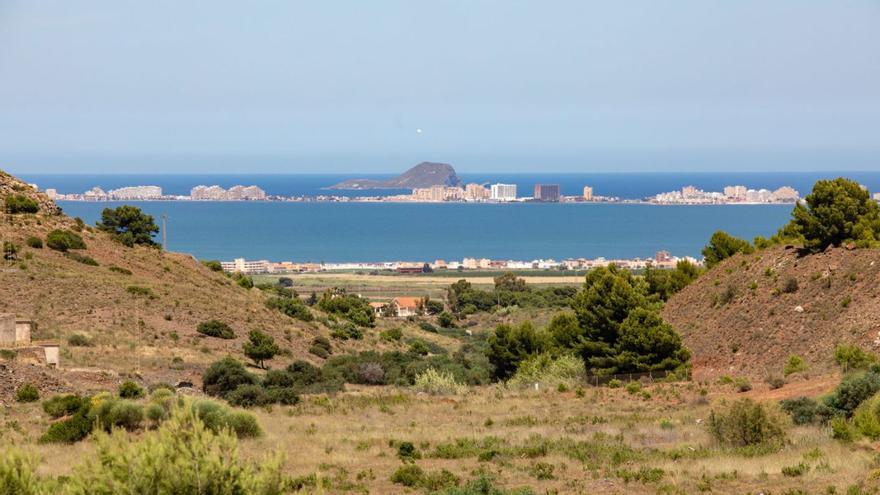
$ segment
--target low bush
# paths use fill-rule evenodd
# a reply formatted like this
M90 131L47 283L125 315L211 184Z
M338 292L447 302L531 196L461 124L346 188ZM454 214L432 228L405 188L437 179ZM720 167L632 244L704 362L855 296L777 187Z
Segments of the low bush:
M233 411L222 404L211 400L199 400L192 403L192 410L199 419L204 422L205 427L215 433L220 433L226 430L231 430L238 438L249 438L261 436L262 432L254 416L242 411Z
M834 358L837 363L845 372L866 369L872 364L876 363L878 359L877 355L871 352L867 352L857 345L851 344L840 344L835 349Z
M69 444L77 442L87 437L91 432L95 423L94 419L89 415L91 403L88 398L83 398L80 402L80 407L71 417L51 424L48 429L40 438L40 442L45 443L65 443Z
M72 252L65 252L65 257L72 260L86 265L93 266L100 266L98 262L93 258L89 256L82 255L78 253Z
M235 332L228 324L215 320L209 320L199 324L197 327L197 332L204 335L224 339L235 339Z
M37 213L39 210L39 203L36 201L22 194L12 194L14 195L7 196L5 200L6 211L11 214L32 213Z
M124 275L132 275L133 273L131 270L114 265L112 265L108 267L110 271Z
M91 410L91 414L97 425L105 431L109 432L116 428L122 428L128 431L133 431L137 430L141 427L144 417L144 406L128 400L109 399L100 403Z
M337 326L331 330L330 335L331 337L342 340L359 340L363 338L363 331L356 324L349 322L345 322L342 324Z
M292 387L275 387L266 389L268 395L271 403L274 403L284 405L294 405L299 403L300 399L296 389Z
M438 325L442 328L455 328L455 320L452 314L446 311L443 311L437 315L437 321Z
M155 298L155 296L151 289L147 287L135 286L129 286L125 289L130 295L141 297L146 297L151 299Z
M26 245L31 248L36 249L43 249L43 240L35 236L31 236L26 239Z
M326 337L320 336L316 336L313 340L309 349L310 353L324 359L328 358L332 353L332 347L330 341Z
M747 378L743 377L737 377L734 382L734 386L737 391L741 393L746 392L752 390L752 386L750 382Z
M803 358L797 355L793 354L788 357L788 358L784 367L783 372L784 376L788 377L789 375L805 371L807 367L806 363Z
M880 391L880 373L873 371L869 371L846 376L832 393L825 397L823 401L825 405L833 409L838 413L847 417L851 416L860 404Z
M852 420L852 427L860 434L872 440L877 440L880 436L880 393L866 400L855 410Z
M201 263L210 270L216 272L222 272L223 270L221 262L217 260L202 260Z
M92 345L92 341L85 336L81 334L71 334L67 340L68 344L72 347L88 347Z
M242 385L226 395L226 399L231 405L245 408L270 404L272 401L268 394L262 386L254 384L249 385Z
M86 249L86 246L81 236L71 231L57 229L50 232L46 238L46 246L54 250L64 252L74 249Z
M307 322L312 321L314 317L311 311L303 301L297 297L291 298L274 297L267 300L265 304L268 308L276 310L292 318Z
M39 400L39 392L35 386L29 383L27 383L20 386L16 391L15 397L17 402L24 403L35 402Z
M203 387L206 394L214 396L224 397L228 394L242 385L248 385L257 383L256 377L245 369L244 365L231 357L230 356L211 364L203 374Z
M65 416L71 415L75 413L85 406L89 399L72 394L65 395L56 395L43 402L42 406L45 413L51 417L56 419Z
M393 483L402 485L408 487L413 488L421 486L425 478L425 473L423 469L416 465L412 464L404 464L397 469L392 475L390 479Z
M554 357L548 352L531 357L521 362L514 375L507 383L511 386L530 386L536 383L547 385L554 385L563 384L571 386L582 381L586 375L584 363L582 359L569 355Z
M450 373L446 371L438 371L433 368L429 368L416 376L414 387L416 390L434 395L451 395L462 394L467 391L467 386L457 382L454 376Z
M380 337L388 341L401 341L403 334L401 328L395 327L390 329L382 331L380 334Z
M804 397L793 399L788 399L780 401L780 408L790 415L794 424L799 425L818 423L823 424L827 423L834 415L834 410L812 398Z
M794 293L798 291L799 287L798 281L794 277L786 279L781 289L782 293Z
M118 391L119 397L127 399L136 399L144 397L145 393L144 389L139 385L131 380L127 380L120 385Z
M782 443L785 438L784 423L778 414L749 399L742 399L733 402L726 407L711 412L708 423L709 430L713 437L719 444L729 447L744 447L760 445L777 445Z

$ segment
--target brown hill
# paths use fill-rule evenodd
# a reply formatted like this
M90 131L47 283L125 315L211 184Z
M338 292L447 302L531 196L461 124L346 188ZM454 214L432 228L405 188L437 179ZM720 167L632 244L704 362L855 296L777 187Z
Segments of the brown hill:
M328 189L364 190L369 189L402 189L425 188L438 185L445 186L459 186L461 182L452 166L444 163L422 162L403 173L391 179L381 181L370 179L355 179L347 180L332 186Z
M773 247L748 255L737 255L721 263L671 299L664 309L664 316L683 336L692 353L696 377L715 377L721 375L745 375L757 378L780 373L789 355L796 354L806 359L812 370L820 373L833 367L833 353L837 343L856 343L867 349L877 350L880 337L880 249L862 250L831 249L821 254L801 256L792 248Z
M38 326L34 338L62 341L62 367L67 368L96 368L120 373L140 374L148 381L196 380L207 364L228 354L242 358L241 345L250 329L262 329L273 335L286 354L273 362L276 368L295 358L315 359L306 352L313 335L328 332L322 325L299 322L265 307L266 294L256 289L248 290L238 287L224 274L211 271L190 256L146 247L126 248L98 230L80 224L64 215L50 199L8 174L0 173L0 206L9 194L22 194L39 202L41 211L36 214L3 214L0 224L0 240L18 245L17 260L0 262L0 313L10 313L36 321ZM46 247L38 249L27 246L29 236L44 239L53 228L78 231L88 247L76 253L95 259L99 266L85 264ZM237 338L231 341L205 337L196 332L197 324L214 318L228 323L236 330ZM92 342L90 346L71 346L66 344L72 334L82 334ZM129 287L142 287L150 292L146 295L133 294Z

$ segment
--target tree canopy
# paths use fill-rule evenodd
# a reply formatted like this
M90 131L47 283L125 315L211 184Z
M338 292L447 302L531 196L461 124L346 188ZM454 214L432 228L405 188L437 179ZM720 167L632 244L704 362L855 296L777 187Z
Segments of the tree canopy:
M265 367L264 360L271 359L281 351L271 336L259 330L253 330L248 333L249 341L243 344L243 351L246 356L254 361L261 368Z
M711 268L722 261L738 253L749 254L755 251L748 241L732 236L723 231L716 231L711 237L709 243L704 247L702 251L707 269Z
M809 195L805 199L805 204L799 203L794 207L788 229L800 234L804 240L804 248L811 252L821 251L830 246L838 246L842 244L852 242L861 247L875 246L880 238L880 208L876 202L871 199L867 190L854 181L843 178L817 181Z
M121 243L129 247L136 245L143 245L157 247L158 243L154 242L152 237L159 232L159 228L155 223L153 217L142 212L140 208L128 205L124 205L116 208L105 208L102 212L102 218L97 224L98 229L112 234Z

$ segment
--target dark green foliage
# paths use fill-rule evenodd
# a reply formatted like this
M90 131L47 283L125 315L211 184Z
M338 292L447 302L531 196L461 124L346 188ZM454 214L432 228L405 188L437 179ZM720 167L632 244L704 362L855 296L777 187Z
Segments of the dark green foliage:
M102 402L97 406L91 410L91 415L101 429L110 432L114 428L122 428L129 431L134 431L141 427L144 417L144 409L142 405L126 400L109 399Z
M409 352L392 351L383 353L367 351L356 354L335 356L326 361L322 369L324 380L357 384L384 384L405 386L413 384L417 375L430 368L452 374L458 382L474 385L488 383L491 378L491 367L484 353L484 349L467 345L452 355L441 355L423 356Z
M68 258L83 264L91 266L99 266L99 264L96 260L89 256L82 255L78 253L72 252L65 252L64 255Z
M513 376L521 362L531 356L545 351L549 346L549 340L546 334L535 329L530 322L526 322L516 327L505 324L499 325L489 337L487 355L490 362L494 367L494 377L500 380L505 380Z
M203 387L205 392L209 395L223 397L242 385L248 385L258 383L256 377L247 371L243 364L231 357L227 357L210 365L203 375Z
M309 350L310 353L324 359L328 358L332 353L332 347L330 341L326 338L322 336L316 336L313 340Z
M251 438L260 436L262 432L257 422L255 417L248 413L244 412L233 411L221 404L210 400L202 400L193 402L193 409L196 414L204 423L207 428L216 433L229 429L239 438Z
M202 260L201 263L206 267L212 271L217 272L222 272L223 270L221 262L217 260Z
M681 337L656 311L645 308L637 308L631 312L621 325L619 339L617 345L618 353L616 367L618 371L637 372L678 369L686 365L690 358L690 353L683 345Z
M448 312L444 311L437 316L437 321L441 328L455 328L455 320L452 314Z
M829 395L824 398L824 404L838 413L847 417L851 416L861 403L877 393L880 389L880 373L873 370L845 377L834 391Z
M294 405L298 403L300 399L296 389L289 387L285 388L266 388L271 403L275 403L283 405Z
M66 230L61 230L57 229L50 232L49 233L46 238L46 244L49 248L57 251L66 252L69 250L78 249L86 249L86 246L81 236L73 232Z
M658 269L648 266L645 271L644 278L648 285L648 294L654 295L662 301L666 301L674 294L678 292L695 280L700 276L702 271L700 267L686 260L682 260L676 263L676 268L671 270L665 269Z
M26 245L34 249L42 249L43 247L43 241L39 237L31 236L26 239Z
M335 325L330 332L331 337L342 340L359 340L363 338L363 332L354 322L344 322L341 324Z
M425 473L419 466L412 464L404 464L393 473L390 479L393 483L402 485L408 487L417 487L421 485L425 477Z
M119 397L129 399L135 399L143 397L145 394L144 388L133 381L129 380L122 383L119 387Z
M806 196L804 203L797 203L792 212L792 220L787 228L803 237L805 249L811 252L819 252L830 246L838 246L842 244L852 242L861 247L874 246L880 238L880 208L870 197L869 193L856 182L843 178L831 180L820 180L816 182L811 193Z
M112 265L108 267L110 271L124 275L129 275L129 276L133 274L131 270L113 265Z
M245 355L253 360L259 366L263 368L265 360L271 359L281 352L280 348L276 345L273 337L259 330L251 330L248 335L249 341L243 344L243 351Z
M442 301L434 300L430 299L426 297L423 303L425 313L429 315L437 315L443 312L445 308Z
M381 332L380 335L383 339L390 341L400 341L402 337L402 331L399 327L395 327Z
M326 291L317 304L321 310L331 314L335 314L347 319L357 325L365 327L372 327L375 323L375 313L367 300L358 296L337 292Z
M338 375L331 373L326 375L323 370L305 361L297 360L287 367L286 371L294 381L290 388L300 393L323 393L335 392L342 389L342 380Z
M15 397L17 402L24 403L35 402L39 400L39 392L35 386L29 383L25 383L19 387L16 391Z
M72 417L51 424L47 431L40 437L40 442L47 443L74 443L87 437L91 432L95 423L94 419L89 415L91 402L88 398L84 398L80 403L80 408L74 413Z
M146 287L136 286L129 286L125 289L128 293L134 296L146 297L151 299L155 298L155 296L150 288Z
M226 400L232 405L240 407L250 407L267 405L273 402L266 390L262 386L255 384L242 385L226 395Z
M45 413L51 417L56 419L65 416L72 415L84 407L88 407L89 399L72 394L65 395L56 395L43 402L42 406Z
M246 289L250 289L254 287L254 283L252 277L246 275L238 272L232 274L232 278L239 287Z
M302 321L312 321L314 317L306 304L300 298L289 298L275 297L266 301L266 306L271 309L275 309L292 318L298 319Z
M459 315L465 315L481 311L490 311L498 307L508 307L512 306L536 308L565 307L569 304L576 291L574 287L555 287L534 289L526 284L523 279L517 278L513 273L508 273L495 278L495 289L491 292L474 289L470 283L465 280L460 280L451 285L447 290L447 298L449 306L452 312Z
M155 223L153 217L142 212L140 208L128 205L124 205L116 208L104 208L101 219L97 224L98 229L110 233L119 242L126 246L143 245L154 247L158 247L158 243L153 240L153 236L159 232L159 228Z
M482 475L462 487L455 487L449 488L440 493L443 495L534 495L534 492L529 488L523 488L510 490L506 490L495 487L492 477Z
M828 422L835 414L833 410L824 404L819 402L814 399L806 397L801 397L794 399L788 399L780 401L780 408L791 416L793 423L797 425L811 424L815 423L824 424Z
M411 462L422 457L419 452L412 442L402 442L398 444L398 450L397 455L399 459L405 462Z
M708 425L711 434L720 444L730 447L745 447L765 444L776 445L780 444L785 438L784 430L781 422L760 404L748 399L742 399L734 402L722 410L713 410L710 414Z
M235 339L235 332L228 324L215 320L209 320L199 324L197 327L197 332L204 335L224 339Z
M573 313L567 312L556 314L551 320L547 328L550 337L555 345L561 348L571 349L576 347L580 342L580 337L582 333L577 317Z
M5 201L6 211L11 214L30 213L37 213L39 210L39 204L34 200L24 195L19 194L15 194L6 197Z
M737 253L750 254L755 250L749 242L732 236L723 231L716 231L711 237L709 243L704 247L702 251L707 269L711 269L715 265Z

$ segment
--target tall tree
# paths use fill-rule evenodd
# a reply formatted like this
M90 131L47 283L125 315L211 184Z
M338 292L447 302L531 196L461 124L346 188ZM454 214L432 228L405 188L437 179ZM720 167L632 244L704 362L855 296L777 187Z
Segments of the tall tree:
M830 246L838 246L852 241L861 247L874 246L880 239L880 207L858 183L844 178L838 178L831 180L821 180L816 182L811 193L805 197L805 204L797 203L792 212L792 219L789 225L803 236L805 249L812 252L818 252Z
M243 348L244 354L255 362L260 368L265 368L264 361L272 358L276 355L280 353L280 348L276 345L274 340L270 335L258 330L252 330L248 336L250 341L243 343Z
M737 253L751 254L754 250L748 241L732 236L725 232L720 230L713 233L708 244L703 248L702 253L704 257L706 267L711 268L722 261Z
M151 237L159 232L159 228L155 223L153 217L142 212L140 208L128 205L124 205L114 209L106 207L102 212L102 220L96 224L100 230L111 233L118 241L127 246L142 245L158 247L157 243Z

